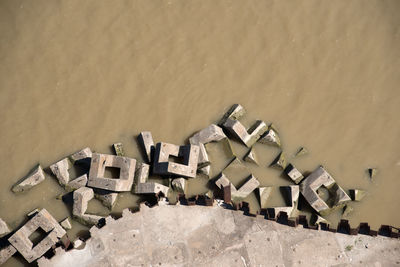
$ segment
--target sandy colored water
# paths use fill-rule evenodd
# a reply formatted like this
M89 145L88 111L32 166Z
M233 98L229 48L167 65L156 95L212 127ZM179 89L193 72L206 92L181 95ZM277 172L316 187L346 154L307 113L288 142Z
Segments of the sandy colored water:
M120 141L124 143L128 155L142 160L134 136L144 130L152 131L155 140L183 144L190 135L218 120L230 105L240 102L248 111L246 120L250 123L256 119L272 122L279 128L285 152L291 155L302 145L311 153L293 161L301 170L310 171L322 163L344 189L359 188L370 192L363 202L354 204L355 210L350 217L352 223L367 221L375 228L382 224L400 225L399 203L400 169L400 124L398 118L400 107L400 1L112 1L4 1L0 3L0 134L0 217L15 227L24 220L25 214L36 207L46 207L59 221L69 214L67 209L55 196L63 192L51 176L37 188L18 196L10 192L11 186L39 162L45 167L74 152L87 146L98 152L111 153L110 144ZM264 165L253 170L264 185L281 185L290 184L276 172L265 165L278 151L257 147L265 159ZM129 206L134 207L138 198L129 194L124 195L116 210ZM379 174L371 183L364 170L369 167L379 167ZM82 229L75 223L75 231Z

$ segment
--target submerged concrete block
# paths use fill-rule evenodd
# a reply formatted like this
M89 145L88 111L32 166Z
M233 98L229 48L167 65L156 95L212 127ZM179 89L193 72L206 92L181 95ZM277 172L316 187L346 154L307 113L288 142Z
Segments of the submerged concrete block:
M29 263L39 258L62 238L66 233L65 231L58 223L50 214L47 210L43 209L38 213L31 219L22 227L8 239L10 243ZM40 228L47 233L47 236L34 246L29 237L33 233Z
M298 157L304 155L308 153L308 150L304 147L300 147L296 153L295 153L294 157Z
M172 186L173 188L176 192L185 193L185 191L187 180L184 178L177 178L172 181Z
M247 162L253 163L257 165L258 165L258 160L255 152L254 147L251 147L247 153L244 157L243 160Z
M351 189L349 190L350 192L350 196L353 201L360 201L366 196L367 192L362 190L356 189Z
M280 152L276 158L273 161L270 165L270 167L271 167L284 170L286 168L287 164L286 158L283 152Z
M72 212L75 219L81 223L87 225L93 225L98 223L100 219L104 218L98 215L86 214L86 211L88 207L88 202L94 198L94 193L93 189L85 187L82 187L75 191L74 190L73 197L74 202L73 205L73 212Z
M89 173L88 186L117 192L130 191L133 183L134 176L135 170L136 160L126 157L122 157L111 155L93 153L92 158L90 171ZM118 178L108 178L104 177L106 167L118 168L120 169L120 173Z
M310 205L318 212L323 215L329 213L332 208L338 208L344 206L348 202L352 200L350 198L341 187L337 185L335 181L327 171L321 166L320 166L315 170L307 177L303 181L300 186L300 190L302 194ZM325 187L333 197L330 197L327 203L319 196L317 190L322 187Z
M82 187L85 187L87 184L88 179L86 174L83 175L69 182L65 187L67 190L68 191L72 191L78 189Z
M156 146L154 161L153 166L153 173L161 175L174 175L192 178L196 176L196 172L197 168L199 153L199 146L195 145L191 145L179 146L171 144L165 143L158 143ZM182 159L181 163L169 161L170 157L173 157Z
M146 159L148 162L148 163L152 162L152 155L155 148L153 138L151 132L147 131L143 131L145 132L141 132L138 137L138 140L143 149L145 156L146 154Z
M136 164L135 179L135 184L144 183L146 183L149 177L150 165L149 165L145 163L138 163Z
M122 143L114 143L112 146L116 154L116 155L121 157L125 156L125 154Z
M288 164L284 171L286 174L294 183L299 184L304 177L298 169L293 165L292 164Z
M377 175L378 171L378 169L376 168L369 168L368 167L367 172L369 176L371 180L372 179Z
M65 158L51 165L50 168L52 172L56 177L58 180L60 184L64 186L69 183L70 179L70 176L68 170L72 167L72 163L71 162L68 158Z
M265 132L266 132L268 128L266 124L262 121L261 120L257 120L249 129L246 129L244 125L239 121L228 118L224 124L223 125L224 128L248 147L250 147L254 145Z
M239 104L233 104L230 109L225 113L223 117L218 124L221 126L223 126L227 119L239 120L246 112L244 108Z
M10 228L9 227L5 221L0 218L0 238L6 235L11 232Z
M37 165L36 167L31 170L27 176L26 176L15 185L12 187L12 191L15 192L20 192L28 190L33 187L39 184L45 180L45 177L41 166Z
M273 145L279 147L281 147L281 142L278 133L272 124L268 127L268 129L261 137L258 141L259 142L265 144Z
M343 211L343 217L348 217L350 213L354 210L353 207L347 204L347 205L344 206Z
M60 225L66 230L68 230L72 229L72 226L70 221L68 217L66 218L62 221L61 220Z
M98 188L94 189L94 197L102 202L103 205L109 209L112 210L115 205L117 201L118 195L118 193L107 191L109 190L100 189L96 189Z
M5 262L15 254L17 250L11 245L9 245L0 249L0 265L4 264Z
M157 194L161 193L165 196L168 196L169 188L169 187L163 185L158 183L152 182L145 182L147 183L143 183L136 185L135 189L135 193L138 194Z

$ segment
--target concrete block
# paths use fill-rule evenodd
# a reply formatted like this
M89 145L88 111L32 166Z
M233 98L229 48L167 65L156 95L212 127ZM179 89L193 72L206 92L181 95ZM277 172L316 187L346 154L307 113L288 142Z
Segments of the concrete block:
M68 230L72 229L72 226L70 221L68 217L66 218L62 221L61 220L60 225L66 230Z
M284 153L282 152L281 151L278 155L270 165L270 167L271 167L284 170L286 168L287 164L286 158Z
M277 131L274 128L272 124L268 127L268 129L261 137L258 141L259 142L265 144L273 145L279 147L281 147L281 143L280 138Z
M215 181L216 186L220 189L222 190L225 186L226 187L230 186L231 190L231 194L232 193L237 191L236 188L225 175L226 174L222 173L218 176L220 177Z
M224 125L224 124L228 118L230 119L237 120L241 118L246 112L244 108L239 104L233 104L230 109L225 113L223 117L218 124L221 126Z
M292 217L294 215L295 209L296 211L298 207L299 193L300 195L299 186L297 185L293 185L291 186L284 186L280 187L281 191L284 195L284 197L288 205L289 206L281 207L274 207L275 215L276 216L281 212L286 212L288 216L288 217Z
M169 187L163 185L158 183L152 182L146 182L148 183L143 183L136 185L135 189L135 193L138 194L157 194L161 193L165 196L168 196L169 188Z
M74 202L73 205L73 215L76 220L81 223L87 225L93 225L98 223L100 219L104 218L98 215L86 214L86 211L88 207L88 202L94 198L94 193L93 189L86 187L82 187L75 191L74 190L73 197Z
M93 153L92 158L90 171L89 173L88 186L117 192L130 191L133 183L134 176L135 170L136 160L126 157L122 157L111 155ZM118 178L108 178L104 177L105 169L107 167L120 168L120 174Z
M315 170L307 177L303 181L300 185L300 191L307 201L316 211L322 215L328 214L332 208L337 208L342 207L348 202L352 200L350 198L341 187L337 185L335 181L327 171L321 166L320 166ZM323 186L329 191L332 196L327 203L319 196L317 190L322 187Z
M72 166L72 162L68 159L70 158L65 158L51 165L50 168L52 172L56 177L58 180L60 184L64 186L68 184L70 180L70 176L68 171Z
M292 164L288 164L284 171L286 174L294 183L299 184L304 177L300 171L293 165Z
M210 177L211 166L209 165L198 169L198 173L200 174L204 174L205 176Z
M112 210L115 205L117 201L118 195L118 193L107 191L109 190L98 189L94 189L95 197L97 199L101 201L104 206L111 210Z
M369 168L368 167L367 172L371 180L377 175L378 171L378 169L376 168Z
M50 214L47 210L43 209L38 213L8 239L11 245L30 263L40 257L61 239L66 233L65 231L58 223ZM47 236L34 246L29 237L33 233L40 228L47 233Z
M268 201L271 195L272 189L272 187L260 187L258 191L259 196L260 204L261 209L265 209L268 208Z
M135 179L135 184L144 183L146 183L149 177L150 165L149 165L145 163L138 163L136 164Z
M230 133L237 138L248 147L250 147L254 145L259 139L267 130L268 128L266 124L262 121L258 120L248 129L246 129L244 125L239 121L228 118L224 124L223 125L224 128Z
M0 238L6 235L11 232L10 228L9 227L5 221L0 218Z
M122 143L116 143L112 145L113 148L117 156L124 157L125 155L125 154Z
M28 190L33 187L39 184L45 180L45 177L41 166L39 165L38 165L30 171L28 175L21 179L17 184L12 187L12 191L16 193L16 192L20 192Z
M367 192L362 190L356 189L351 189L349 190L350 192L350 196L353 201L360 201L366 196Z
M258 165L258 160L255 152L254 147L251 147L247 153L244 157L243 159L244 161Z
M300 147L295 154L294 157L297 157L302 156L308 154L308 150L304 147Z
M67 190L68 191L73 191L82 187L85 187L87 184L88 179L86 174L83 175L69 182L65 187Z
M71 159L72 164L74 164L78 161L85 160L83 159L91 158L92 156L92 152L90 148L87 147L83 149L77 152L76 152L69 156L70 161Z
M15 254L17 250L11 245L9 245L0 249L0 265L4 264L5 262Z
M349 215L354 209L353 207L347 204L346 204L343 209L343 211L342 216L344 217L348 217Z
M195 145L191 145L179 146L171 144L165 143L158 143L156 146L154 161L153 166L153 173L161 175L173 175L186 177L190 178L194 178L196 175L199 153L199 146ZM182 163L178 163L170 161L169 160L171 156L173 157L182 159Z
M172 186L174 190L174 191L185 194L186 183L188 181L184 178L177 178L173 180L172 181Z
M260 184L256 177L255 177L252 175L250 175L242 186L237 190L233 192L231 190L231 195L232 199L234 202L243 200L245 198L257 188Z
M139 133L138 139L139 143L142 147L145 155L146 155L146 159L148 163L152 162L152 155L155 148L153 138L151 132L147 131L146 131Z

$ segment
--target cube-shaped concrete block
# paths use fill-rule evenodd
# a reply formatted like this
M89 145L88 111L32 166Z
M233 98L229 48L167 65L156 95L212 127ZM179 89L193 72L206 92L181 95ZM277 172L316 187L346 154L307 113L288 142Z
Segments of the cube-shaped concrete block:
M136 160L127 157L123 157L103 154L93 153L92 158L90 171L89 173L88 186L117 192L130 191L132 186L135 172ZM120 174L118 178L110 178L104 177L106 167L120 168Z
M39 212L22 227L8 239L11 245L16 248L19 253L30 263L40 257L54 245L58 242L58 240L66 234L66 232L50 214L47 210L43 209ZM35 231L40 228L47 233L47 236L37 244L34 247L32 242L29 238L30 235L35 232Z
M299 184L304 177L301 173L294 165L290 164L288 164L284 171L286 174L294 183Z
M194 178L196 175L199 153L199 146L195 145L191 145L179 146L171 144L165 143L158 143L156 146L154 161L153 166L153 173L161 175L173 175ZM170 161L170 156L181 159L181 163Z

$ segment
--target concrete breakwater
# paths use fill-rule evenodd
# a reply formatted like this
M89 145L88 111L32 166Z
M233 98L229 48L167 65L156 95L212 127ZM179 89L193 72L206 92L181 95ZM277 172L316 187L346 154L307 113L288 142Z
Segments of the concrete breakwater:
M126 192L143 196L143 200L150 206L156 205L160 199L172 204L180 202L190 205L197 203L213 207L215 199L225 207L244 210L247 215L255 216L259 213L269 219L293 226L300 224L307 228L341 232L353 235L359 233L375 236L379 234L395 238L399 238L399 229L385 224L375 231L366 222L353 229L347 219L341 219L336 228L327 218L333 214L344 218L353 211L352 202L360 201L368 194L363 190L355 188L346 190L339 186L324 166L318 166L313 172L302 172L291 162L292 158L303 156L308 152L303 146L292 156L288 156L276 126L272 124L268 125L263 120L256 120L250 127L246 127L242 121L246 113L243 106L235 103L224 115L220 121L201 130L190 137L187 145L176 145L163 142L155 143L150 132L139 133L138 140L143 152L143 162L126 156L121 142L113 144L115 155L96 153L89 148L85 148L51 165L43 170L39 164L11 189L16 193L25 193L45 180L45 171L53 175L66 192L60 198L71 208L72 219L89 226L96 225L101 226L107 221L105 216L88 212L88 204L92 199L96 198L111 211L118 200L119 193ZM1 233L4 237L0 257L1 264L17 252L28 262L33 262L44 255L59 246L69 249L71 245L66 231L71 229L70 217L58 223L46 209L37 209L28 214L29 221L20 228L11 229L2 221ZM292 184L284 186L260 184L261 179L251 172L252 165L276 169L277 176ZM209 155L212 150L210 146L218 144L219 152L224 155L220 162L227 162L218 174L212 173L212 167L216 164ZM256 150L256 146L271 147L276 154L271 162L265 164L260 160L261 156ZM202 179L207 181L203 188L204 194L188 197L191 181ZM285 203L280 206L273 205L274 192L277 188ZM239 157L231 142L237 142L247 151L243 157ZM35 242L29 237L39 230L44 232L43 238ZM377 174L377 168L368 168L369 179L374 179ZM70 171L74 168L79 168L79 175L73 178Z

